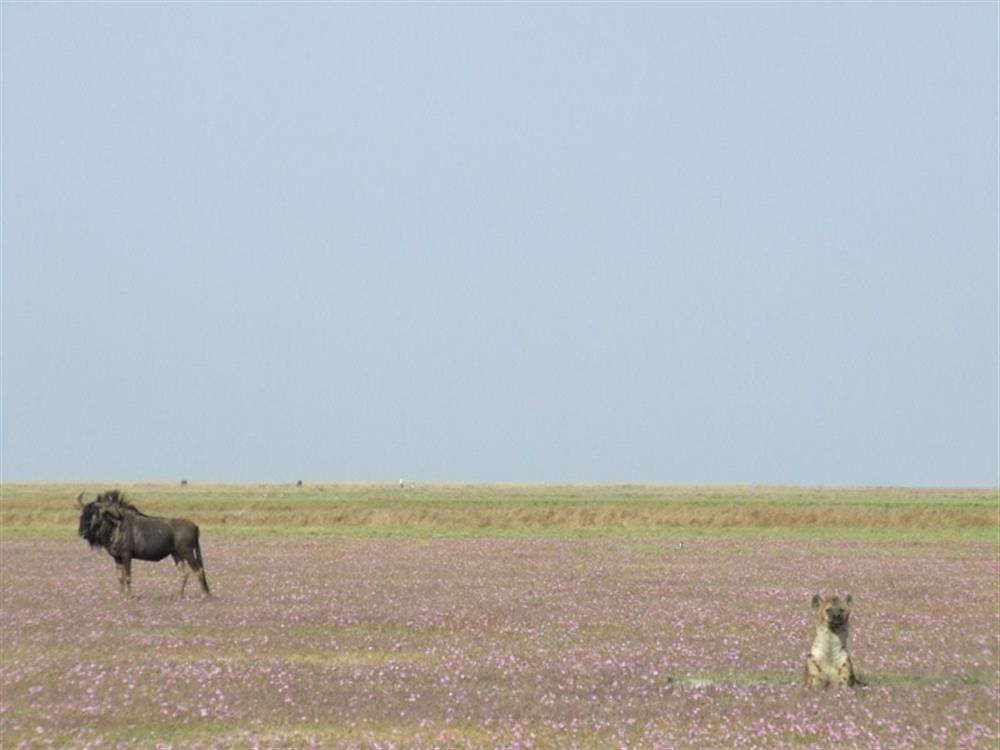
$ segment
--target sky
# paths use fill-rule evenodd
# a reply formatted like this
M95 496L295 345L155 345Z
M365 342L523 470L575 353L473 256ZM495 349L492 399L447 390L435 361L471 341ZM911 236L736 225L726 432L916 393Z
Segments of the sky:
M523 3L2 3L2 387L0 474L4 480L416 480L998 486L998 6L994 3Z

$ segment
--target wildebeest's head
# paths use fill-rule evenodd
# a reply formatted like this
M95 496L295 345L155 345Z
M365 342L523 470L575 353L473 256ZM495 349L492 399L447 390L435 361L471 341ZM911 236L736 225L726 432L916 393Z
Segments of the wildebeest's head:
M77 499L77 504L81 511L78 533L84 539L93 547L106 547L110 545L116 528L120 525L126 512L138 512L136 508L129 503L125 501L124 495L117 490L112 490L97 496L95 500L84 505L82 492Z

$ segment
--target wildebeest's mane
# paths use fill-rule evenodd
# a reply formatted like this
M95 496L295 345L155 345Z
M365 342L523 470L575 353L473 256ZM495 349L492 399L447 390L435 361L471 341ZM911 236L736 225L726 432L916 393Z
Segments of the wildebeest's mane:
M125 494L117 490L110 490L97 496L95 500L82 506L78 534L88 542L91 547L107 547L111 544L120 521L112 519L107 512L112 510L118 512L109 514L120 519L127 513L149 517L125 499Z
M115 506L119 509L123 510L127 510L143 516L147 515L130 503L126 501L125 494L116 489L99 494L95 502L108 506Z

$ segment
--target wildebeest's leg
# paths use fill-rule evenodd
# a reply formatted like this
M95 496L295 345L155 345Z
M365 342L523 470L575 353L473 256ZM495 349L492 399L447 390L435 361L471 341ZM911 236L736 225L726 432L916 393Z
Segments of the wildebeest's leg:
M181 584L178 599L183 599L184 592L190 571L190 568L186 561L176 554L174 554L173 557L176 568L180 574L181 578Z
M124 574L125 592L127 596L131 596L131 557L125 557L123 565L125 576Z
M127 574L124 561L116 559L115 561L116 565L116 569L119 585L119 593L123 595L126 591L126 578Z

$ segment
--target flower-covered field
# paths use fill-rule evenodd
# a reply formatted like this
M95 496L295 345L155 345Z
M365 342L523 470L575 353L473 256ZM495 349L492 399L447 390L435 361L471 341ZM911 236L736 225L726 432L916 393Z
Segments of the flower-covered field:
M264 540L204 535L203 548L214 599L201 602L191 583L184 603L174 599L178 581L170 563L134 563L132 600L118 596L113 562L78 539L7 540L2 543L0 702L1 747L114 748L342 747L349 748L714 748L721 747L996 748L1000 738L998 547L981 541L686 540L572 539L351 539L296 537ZM814 693L802 687L802 665L812 637L809 602L812 593L853 593L851 651L868 688Z

